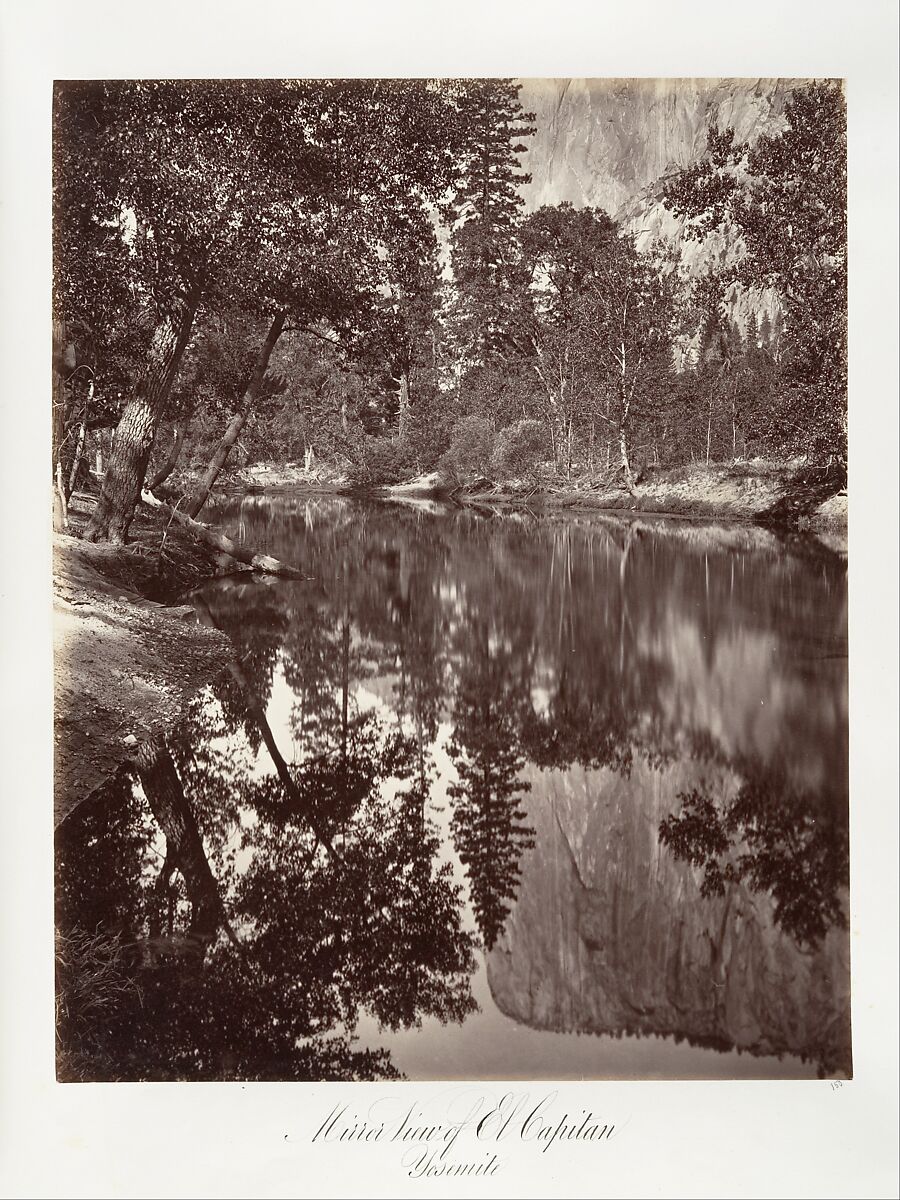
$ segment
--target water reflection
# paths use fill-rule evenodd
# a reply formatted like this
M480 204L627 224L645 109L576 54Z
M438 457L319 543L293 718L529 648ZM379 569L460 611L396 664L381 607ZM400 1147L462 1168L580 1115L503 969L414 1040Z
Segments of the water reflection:
M218 512L222 525L309 572L314 584L231 579L212 584L194 599L199 619L227 631L236 655L171 741L140 746L106 792L76 810L58 831L57 923L61 933L61 1072L88 1078L377 1078L395 1073L392 1032L417 1028L459 1038L460 1075L481 1074L464 1033L489 1014L476 1014L472 982L485 969L495 1010L535 1029L647 1035L814 1060L823 1071L848 1070L846 588L844 562L809 541L786 548L762 531L521 516L248 496ZM360 1024L381 1032L355 1041Z

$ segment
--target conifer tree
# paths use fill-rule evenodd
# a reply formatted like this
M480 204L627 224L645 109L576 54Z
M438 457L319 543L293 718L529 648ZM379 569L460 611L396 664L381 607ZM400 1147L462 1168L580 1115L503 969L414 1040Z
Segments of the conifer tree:
M455 845L468 875L471 900L479 930L486 949L491 949L502 931L511 903L517 893L522 853L534 844L532 829L524 824L525 813L518 804L531 785L517 778L526 761L518 743L508 696L503 698L504 683L501 663L485 654L476 667L461 681L455 712L456 726L448 748L457 770L458 782L447 788L453 805L452 832Z
M467 87L463 108L469 127L466 150L461 154L456 192L450 206L452 264L457 291L456 334L469 361L481 362L500 323L518 221L524 202L519 190L531 177L518 166L518 157L527 149L523 140L534 133L534 114L523 112L518 98L519 86L511 79L473 80Z

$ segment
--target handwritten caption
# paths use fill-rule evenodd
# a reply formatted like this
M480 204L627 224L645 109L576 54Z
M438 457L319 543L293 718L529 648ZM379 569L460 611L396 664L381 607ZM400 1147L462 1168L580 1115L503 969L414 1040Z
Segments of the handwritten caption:
M557 1091L536 1095L508 1092L497 1098L480 1095L459 1096L441 1105L384 1099L372 1103L363 1115L347 1103L333 1106L312 1134L311 1141L321 1145L395 1145L400 1153L400 1166L413 1178L496 1175L511 1155L526 1147L536 1154L558 1153L575 1142L601 1148L614 1137L617 1125L586 1107L571 1109L561 1104Z

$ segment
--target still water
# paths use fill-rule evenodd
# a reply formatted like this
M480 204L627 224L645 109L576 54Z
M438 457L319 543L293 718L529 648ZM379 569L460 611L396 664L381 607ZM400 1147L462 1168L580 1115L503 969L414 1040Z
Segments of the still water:
M57 919L64 945L59 1023L61 1077L108 1079L232 1079L801 1077L850 1072L848 886L846 561L819 543L741 527L316 499L270 494L225 502L208 519L308 573L300 583L240 575L210 583L190 598L199 620L228 634L235 658L196 700L177 733L144 752L61 826L57 837Z

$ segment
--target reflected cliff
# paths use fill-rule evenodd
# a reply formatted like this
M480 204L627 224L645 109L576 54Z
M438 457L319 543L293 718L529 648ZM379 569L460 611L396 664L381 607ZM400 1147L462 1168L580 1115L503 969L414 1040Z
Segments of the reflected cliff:
M73 814L58 831L57 922L63 942L60 1036L72 1075L93 1078L371 1078L429 1072L425 1045L452 1043L463 1076L483 1074L478 1037L504 1019L547 1033L658 1036L696 1046L694 1068L658 1066L657 1072L717 1074L713 1049L787 1058L826 1072L849 1071L846 563L811 539L782 545L773 534L744 528L548 516L253 495L222 506L214 515L223 528L306 570L312 582L264 581L243 575L211 583L193 599L199 619L229 634L235 660L198 700L174 738L133 748L116 781ZM93 962L109 986L85 992L82 960ZM529 1073L521 1049L497 1070L509 1077Z

